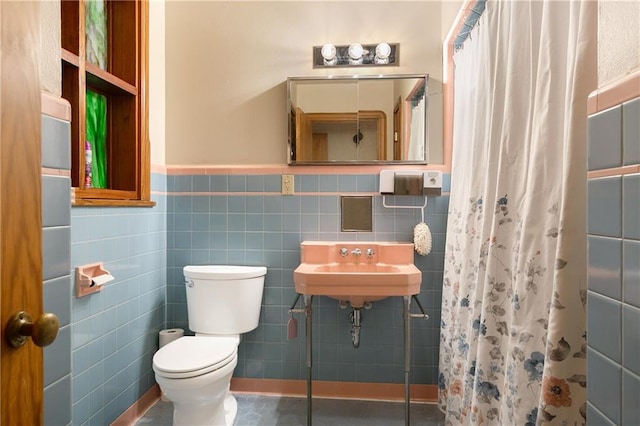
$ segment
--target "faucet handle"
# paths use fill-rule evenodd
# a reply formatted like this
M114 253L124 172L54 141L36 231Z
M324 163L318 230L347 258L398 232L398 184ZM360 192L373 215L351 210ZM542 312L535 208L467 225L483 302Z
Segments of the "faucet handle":
M356 248L350 252L356 257L359 257L362 253L361 249L359 248Z
M343 248L340 249L340 254L342 257L346 257L348 254L348 249L343 247Z
M371 248L367 248L365 252L367 258L371 258L375 255L375 251Z

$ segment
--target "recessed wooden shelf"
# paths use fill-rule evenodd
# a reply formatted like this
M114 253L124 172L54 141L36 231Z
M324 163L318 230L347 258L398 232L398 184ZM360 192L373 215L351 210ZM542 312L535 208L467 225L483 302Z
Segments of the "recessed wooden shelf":
M87 85L109 93L120 94L125 94L136 95L138 91L134 85L130 84L114 75L113 75L90 63L85 64Z
M148 0L104 0L104 16L94 14L92 0L66 0L61 2L61 37L62 95L71 105L72 112L71 127L71 178L75 193L74 205L142 206L155 205L150 200L150 168L148 130L148 94L145 89L148 76ZM94 188L90 186L96 182L85 178L86 163L85 145L88 125L91 134L97 126L94 121L87 120L87 94L90 90L104 96L106 115L106 131L90 140L93 147L100 141L100 148L93 153L94 161L98 152L106 165L104 173L105 178L98 181L107 188ZM104 171L94 165L94 177L97 170ZM101 22L106 22L106 27L101 27ZM94 62L104 64L100 68Z
M80 62L78 56L67 50L63 48L61 50L61 59L67 63L75 66L78 67Z

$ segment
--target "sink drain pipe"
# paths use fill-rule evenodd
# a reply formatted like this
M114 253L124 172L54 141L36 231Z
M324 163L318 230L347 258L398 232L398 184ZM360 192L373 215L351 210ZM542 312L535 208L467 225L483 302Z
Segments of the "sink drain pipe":
M373 302L364 302L363 307L353 307L349 314L349 318L352 326L351 331L352 343L354 348L358 348L360 343L360 335L362 318L361 309L369 309L373 306ZM349 302L345 300L341 300L337 303L341 309L347 309Z
M351 331L352 344L354 348L358 348L360 343L361 316L360 308L354 308L349 315L352 326Z

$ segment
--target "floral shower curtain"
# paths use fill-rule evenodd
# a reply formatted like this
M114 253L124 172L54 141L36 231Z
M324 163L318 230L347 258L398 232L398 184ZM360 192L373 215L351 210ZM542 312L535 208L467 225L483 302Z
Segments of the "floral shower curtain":
M586 99L596 85L596 1L488 1L485 11L463 48L455 54L454 145L442 305L440 357L439 402L449 424L535 425L547 422L573 424L585 424L586 384Z

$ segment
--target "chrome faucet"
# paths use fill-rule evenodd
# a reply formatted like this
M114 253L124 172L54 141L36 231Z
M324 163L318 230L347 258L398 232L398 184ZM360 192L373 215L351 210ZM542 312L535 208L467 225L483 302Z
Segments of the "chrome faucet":
M375 255L375 251L373 249L369 248L367 248L365 252L367 258L371 258Z
M348 249L343 247L343 248L340 249L340 254L342 257L346 257L348 254Z
M359 248L355 248L355 249L351 251L351 255L352 253L355 257L359 257L362 253L361 249Z

